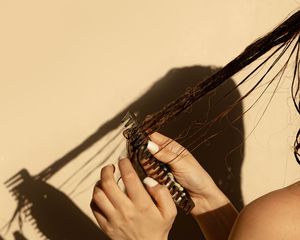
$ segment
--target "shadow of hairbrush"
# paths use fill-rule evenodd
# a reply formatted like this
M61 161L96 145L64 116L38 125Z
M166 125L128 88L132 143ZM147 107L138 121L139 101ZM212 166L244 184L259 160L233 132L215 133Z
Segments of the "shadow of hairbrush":
M18 202L17 208L13 216L12 221L22 212L30 219L36 230L49 239L57 240L64 239L87 239L108 239L92 221L75 204L67 195L47 183L48 179L70 162L74 160L81 154L86 151L112 131L120 127L122 119L128 111L136 112L141 120L151 113L158 111L165 105L179 96L188 88L212 75L217 69L209 66L194 66L172 69L163 77L154 83L147 91L117 114L103 124L93 133L59 159L35 176L31 176L25 168L7 181L6 185ZM243 205L240 183L241 166L243 161L243 150L244 130L242 118L232 123L232 119L241 116L243 109L241 103L226 117L221 119L208 128L204 128L193 138L182 138L178 141L189 150L213 178L220 188L231 200L239 210ZM222 98L226 93L234 88L235 84L233 80L229 80L213 92L194 105L191 109L183 113L163 128L161 132L174 139L188 128L192 127L199 130L203 126L225 110L236 100L241 96L236 89L227 98ZM179 213L170 234L170 239L178 240L183 238L194 239L199 239L201 232L192 217ZM219 133L215 137L196 148L193 143L201 138L207 139L215 133Z

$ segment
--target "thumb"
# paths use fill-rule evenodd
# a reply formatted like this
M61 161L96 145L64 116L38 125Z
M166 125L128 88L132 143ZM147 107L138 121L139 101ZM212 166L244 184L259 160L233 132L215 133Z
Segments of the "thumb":
M158 183L157 181L150 177L146 177L143 181L149 193L155 201L157 207L161 213L163 217L170 218L175 218L177 211L175 204L168 189L164 186Z
M169 164L179 156L168 148L166 147L162 147L160 148L157 144L152 141L149 140L147 145L147 149L155 156L155 158L164 163Z

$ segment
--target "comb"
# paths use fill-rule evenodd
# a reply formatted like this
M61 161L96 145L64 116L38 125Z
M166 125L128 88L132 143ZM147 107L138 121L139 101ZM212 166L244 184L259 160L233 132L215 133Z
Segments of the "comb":
M132 163L134 168L138 175L141 180L148 176L154 179L161 184L166 186L168 189L176 206L187 214L190 212L195 205L188 193L185 190L176 180L170 169L167 164L165 164L156 159L147 149L147 145L149 138L146 132L142 130L142 126L135 115L129 111L123 119L122 122L125 123L125 130L122 132L127 141L127 151L128 157Z

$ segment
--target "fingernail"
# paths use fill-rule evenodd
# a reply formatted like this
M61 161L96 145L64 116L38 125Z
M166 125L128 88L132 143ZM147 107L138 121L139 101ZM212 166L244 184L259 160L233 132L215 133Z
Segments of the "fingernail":
M149 140L148 139L147 149L153 154L157 153L159 150L159 146L153 142Z
M153 187L157 185L159 183L157 181L150 177L147 177L143 179L143 183L149 187Z

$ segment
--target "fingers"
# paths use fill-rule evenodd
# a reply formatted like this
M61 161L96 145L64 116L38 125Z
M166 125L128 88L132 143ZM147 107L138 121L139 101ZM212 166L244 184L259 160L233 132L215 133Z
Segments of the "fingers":
M165 148L163 147L159 149L159 146L154 143L155 142L149 141L147 147L150 152L155 156L155 158L162 162L167 164L171 164L177 157L178 155L171 151L167 148L165 146Z
M149 203L151 203L151 199L147 193L137 174L132 165L129 159L123 159L119 161L119 166L122 179L123 182L125 186L128 197L135 203L141 206L142 205Z
M161 147L162 148L167 148L171 151L178 154L178 153L184 149L184 147L182 146L174 140L168 137L163 135L163 134L156 132L155 132L150 135L150 137L151 141L155 143Z
M150 135L150 139L154 142L159 145L165 145L170 142L173 141L173 140L162 134L157 132L155 132Z
M101 171L101 179L95 187L94 190L93 199L95 203L108 219L116 211L126 212L130 206L132 208L132 204L140 207L145 206L153 205L153 202L144 187L133 167L129 159L123 159L119 161L119 167L121 175L126 191L127 195L122 191L120 189L115 181L114 176L114 167L111 165L105 166Z
M160 185L158 182L153 179L149 177L146 177L143 181L146 186L149 193L152 196L156 203L157 207L163 216L169 218L175 218L177 211L175 204L168 189L164 186Z
M167 164L171 165L178 161L189 154L189 153L185 148L175 141L159 133L155 132L150 136L151 141L149 141L147 147L150 152L160 161Z
M99 217L99 219L106 218L110 218L111 214L116 211L115 210L114 206L111 203L105 194L100 188L99 185L100 181L98 181L94 188L92 201L91 203L91 207L95 216L97 215L97 221Z
M101 178L100 185L101 189L105 195L109 200L114 207L117 208L121 207L129 203L129 199L128 198L119 188L114 178L114 167L113 165L109 165L102 168L101 173Z
M106 224L107 224L107 219L104 213L105 212L103 212L99 209L97 205L94 201L93 199L90 204L90 206L95 217L98 223L101 228Z
M148 141L147 149L155 156L155 158L162 162L170 165L177 159L179 155L174 152L171 150L170 150L169 146L163 147L158 146L157 144L152 141Z

